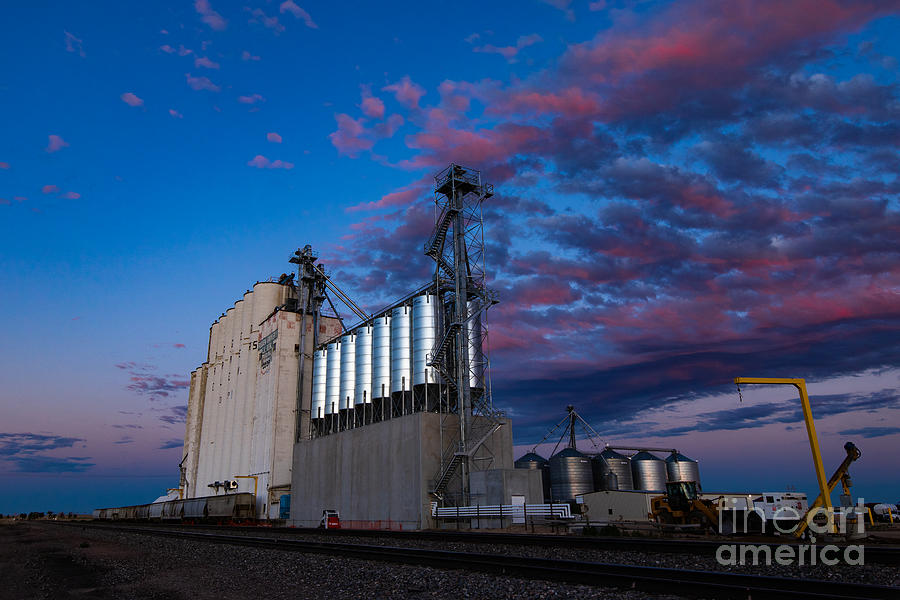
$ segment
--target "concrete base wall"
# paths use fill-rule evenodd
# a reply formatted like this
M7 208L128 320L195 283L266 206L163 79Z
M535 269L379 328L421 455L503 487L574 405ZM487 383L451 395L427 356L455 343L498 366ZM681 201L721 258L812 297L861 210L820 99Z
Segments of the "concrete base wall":
M416 413L313 439L300 441L294 446L291 499L291 524L300 527L318 526L324 509L337 509L343 522L358 521L353 526L365 526L378 520L406 530L433 528L430 491L440 468L441 457L454 442L458 422L454 416L423 412ZM539 473L536 481L522 470L513 470L511 424L507 421L491 438L488 443L494 457L492 466L498 469L496 476L474 471L470 479L474 491L475 481L481 481L480 494L502 497L507 505L511 494L525 494L529 502L541 502L542 494ZM445 432L441 437L442 422Z
M441 455L440 415L432 413L417 413L298 443L294 447L291 519L293 525L302 527L317 526L325 509L338 510L342 521L391 521L406 530L431 527L430 506L427 487L439 468Z

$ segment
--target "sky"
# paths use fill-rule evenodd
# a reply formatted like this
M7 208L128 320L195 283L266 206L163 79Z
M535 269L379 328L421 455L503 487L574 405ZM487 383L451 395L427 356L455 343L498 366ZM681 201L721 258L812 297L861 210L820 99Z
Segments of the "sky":
M795 389L747 386L738 399L735 376L804 377L808 383L827 472L838 466L847 440L863 450L853 470L854 493L870 500L900 501L895 459L900 443L900 93L898 87L900 1L826 0L706 2L518 0L508 2L356 3L197 0L177 2L14 3L4 6L0 29L0 309L5 342L0 347L0 512L77 510L148 502L178 484L189 373L206 359L209 325L254 283L289 271L288 256L310 243L342 287L370 309L401 296L427 281L431 268L421 249L433 226L432 176L452 161L480 170L497 192L484 206L487 278L502 302L489 311L493 397L512 419L517 457L538 443L572 403L609 444L673 447L699 461L704 489L815 491L815 480Z

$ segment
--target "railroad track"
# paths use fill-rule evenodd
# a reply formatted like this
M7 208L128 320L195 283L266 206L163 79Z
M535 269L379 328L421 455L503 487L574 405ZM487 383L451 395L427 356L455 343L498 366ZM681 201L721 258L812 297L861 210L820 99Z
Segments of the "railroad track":
M900 590L894 587L707 571L698 571L608 563L587 562L386 546L380 546L335 542L318 542L301 540L296 537L262 537L143 527L131 527L91 524L91 528L208 542L308 553L313 553L447 569L471 570L511 576L604 587L614 587L706 598L863 599L897 599Z
M346 536L392 538L400 540L427 540L432 541L550 547L674 554L689 554L703 556L714 556L721 544L750 544L758 546L769 546L773 554L777 547L784 545L793 546L796 552L798 543L792 542L762 542L749 539L706 540L586 536L566 535L468 532L446 531L394 531L372 530L326 530L314 528L276 528L264 527L263 531L292 536L299 536L312 534L332 536L339 539ZM874 544L865 544L865 561L870 564L900 565L900 546L890 546ZM146 528L164 527L183 527L196 530L215 531L246 531L254 529L248 526L187 525L163 522L159 524L148 523L139 525Z

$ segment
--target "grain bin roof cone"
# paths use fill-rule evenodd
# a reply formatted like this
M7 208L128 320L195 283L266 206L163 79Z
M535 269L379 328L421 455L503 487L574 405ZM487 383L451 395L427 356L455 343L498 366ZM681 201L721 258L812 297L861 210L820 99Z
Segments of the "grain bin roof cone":
M699 466L697 461L689 458L678 452L674 452L665 459L668 481L679 482L692 481L697 482L699 490L700 486Z

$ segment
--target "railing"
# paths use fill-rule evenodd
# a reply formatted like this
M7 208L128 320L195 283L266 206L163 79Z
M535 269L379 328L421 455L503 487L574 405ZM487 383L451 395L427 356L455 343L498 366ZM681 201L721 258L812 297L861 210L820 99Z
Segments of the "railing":
M569 504L553 504L499 505L485 505L438 507L437 502L431 502L432 516L438 519L487 518L499 517L524 518L528 516L535 517L565 519L573 519Z

